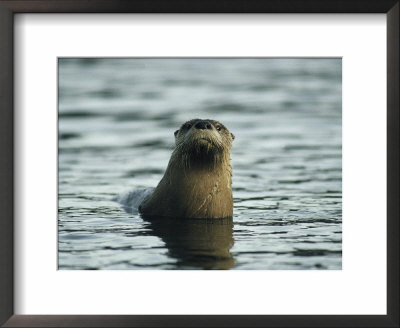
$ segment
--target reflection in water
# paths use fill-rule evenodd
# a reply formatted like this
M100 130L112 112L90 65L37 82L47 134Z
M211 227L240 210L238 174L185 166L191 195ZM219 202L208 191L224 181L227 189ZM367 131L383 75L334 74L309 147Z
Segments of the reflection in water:
M230 250L234 243L233 234L233 219L189 219L163 218L146 218L146 220L151 224L147 227L151 230L149 234L154 235L162 239L165 243L171 257L177 259L177 269L230 269L236 264L229 250Z

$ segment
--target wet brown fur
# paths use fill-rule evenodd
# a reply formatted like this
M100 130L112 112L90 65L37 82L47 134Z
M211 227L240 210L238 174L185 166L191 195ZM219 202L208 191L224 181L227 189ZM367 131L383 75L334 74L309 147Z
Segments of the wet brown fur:
M166 172L153 193L140 204L139 211L144 216L158 216L185 218L229 218L233 216L232 177L232 168L230 162L230 151L234 137L224 125L215 120L205 120L211 123L212 128L207 130L196 129L195 125L200 119L193 119L183 124L179 130L175 131L175 148L171 156Z

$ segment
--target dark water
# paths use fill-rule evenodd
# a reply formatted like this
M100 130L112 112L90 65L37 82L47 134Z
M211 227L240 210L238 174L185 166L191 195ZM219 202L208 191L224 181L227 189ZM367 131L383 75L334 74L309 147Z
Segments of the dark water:
M60 59L59 64L59 269L341 269L342 253L341 78L341 60L337 59ZM216 119L225 124L236 136L232 150L234 209L234 220L194 221L159 220L145 221L138 215L134 205L143 194L143 189L156 186L166 168L174 142L173 132L185 121L195 117Z

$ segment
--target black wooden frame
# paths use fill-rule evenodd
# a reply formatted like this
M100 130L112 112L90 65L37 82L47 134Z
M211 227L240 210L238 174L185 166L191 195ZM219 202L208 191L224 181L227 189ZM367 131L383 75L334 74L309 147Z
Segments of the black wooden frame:
M6 327L201 327L354 327L399 327L399 186L400 182L399 175L399 34L399 0L197 0L15 0L0 0L0 186L0 323ZM13 220L14 216L13 161L14 148L13 139L13 29L14 13L385 13L387 17L387 315L272 315L232 316L216 315L210 316L166 315L116 315L14 315L13 276Z

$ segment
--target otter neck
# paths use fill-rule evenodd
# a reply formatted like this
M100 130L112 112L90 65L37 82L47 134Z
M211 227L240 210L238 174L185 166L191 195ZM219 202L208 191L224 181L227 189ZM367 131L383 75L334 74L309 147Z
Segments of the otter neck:
M176 199L174 199L175 206L179 206L180 215L184 217L201 218L218 218L232 217L233 213L232 184L232 172L229 155L211 161L197 162L191 162L189 166L184 162L175 161L170 163L167 169L166 175L169 179L168 183L173 184L176 192Z

